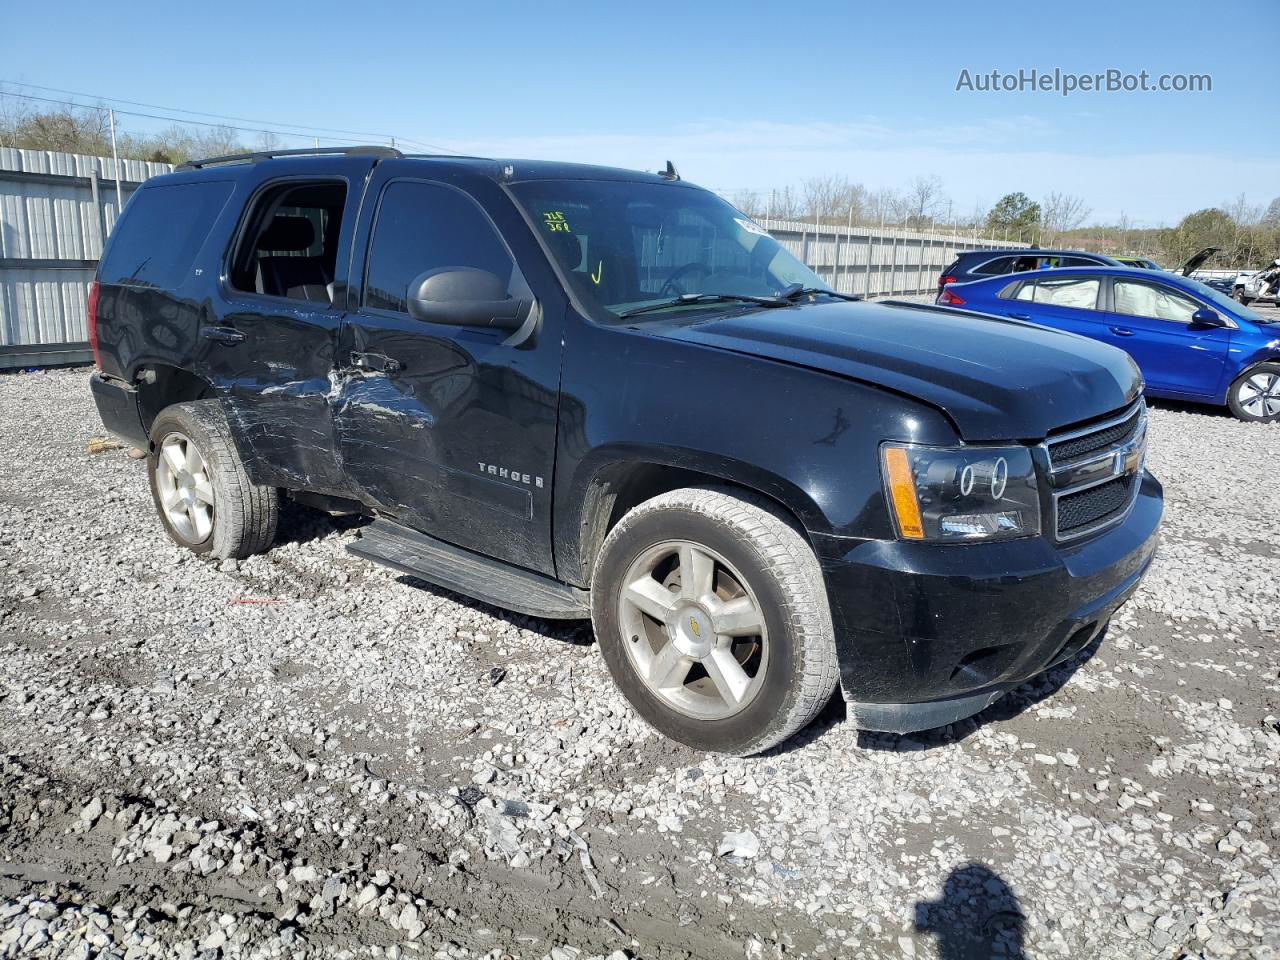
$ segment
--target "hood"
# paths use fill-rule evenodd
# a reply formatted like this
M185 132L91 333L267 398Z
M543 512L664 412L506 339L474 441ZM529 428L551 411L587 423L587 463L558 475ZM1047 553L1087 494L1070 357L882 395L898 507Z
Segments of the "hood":
M1188 277L1215 253L1219 252L1220 247L1213 246L1202 249L1193 255L1179 267L1177 272Z
M818 369L907 394L946 412L967 441L1040 439L1055 429L1113 411L1133 401L1141 391L1141 377L1124 351L1084 338L1033 325L944 308L904 304L839 302L776 309L652 331L666 337Z

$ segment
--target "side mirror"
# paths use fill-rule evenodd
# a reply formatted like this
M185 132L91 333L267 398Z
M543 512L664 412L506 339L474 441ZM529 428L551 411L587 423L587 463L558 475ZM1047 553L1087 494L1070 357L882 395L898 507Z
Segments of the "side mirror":
M410 282L408 294L408 312L413 318L423 322L511 330L519 329L529 313L532 304L529 300L512 298L508 293L505 283L493 273L475 268L453 267L427 271Z
M1206 328L1221 328L1227 326L1226 322L1218 313L1211 309L1207 308L1202 308L1194 312L1191 318L1191 326Z

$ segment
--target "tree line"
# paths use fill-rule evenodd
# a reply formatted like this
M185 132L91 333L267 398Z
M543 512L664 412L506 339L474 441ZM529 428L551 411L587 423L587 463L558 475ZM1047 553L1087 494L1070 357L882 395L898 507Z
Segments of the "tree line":
M1055 191L1035 201L1023 192L1009 192L988 209L981 206L959 213L938 176L917 177L905 188L871 190L842 176L819 176L802 181L799 186L767 191L739 190L728 196L735 206L759 219L800 221L831 226L881 226L920 231L974 234L1041 246L1087 250L1108 255L1146 257L1173 268L1203 248L1214 246L1221 248L1205 268L1249 268L1269 263L1280 255L1280 196L1264 206L1250 204L1243 194L1219 205L1189 213L1174 227L1139 227L1124 215L1115 224L1088 223L1091 211L1082 197Z

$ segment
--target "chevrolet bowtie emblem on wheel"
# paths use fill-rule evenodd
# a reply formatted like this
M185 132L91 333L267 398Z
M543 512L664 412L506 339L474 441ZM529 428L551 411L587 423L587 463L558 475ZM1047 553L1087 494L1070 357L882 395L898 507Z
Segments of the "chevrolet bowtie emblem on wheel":
M691 617L689 622L690 630L694 637L698 639L701 639L700 629L696 618Z

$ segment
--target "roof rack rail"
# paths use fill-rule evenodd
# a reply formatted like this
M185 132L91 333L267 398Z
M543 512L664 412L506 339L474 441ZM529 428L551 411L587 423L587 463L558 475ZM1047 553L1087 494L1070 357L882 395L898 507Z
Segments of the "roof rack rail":
M183 170L200 169L210 166L233 163L255 163L262 160L283 157L339 155L350 156L367 156L385 159L399 158L404 155L396 148L376 145L361 145L346 147L323 147L252 152L187 161L174 168L179 171Z

